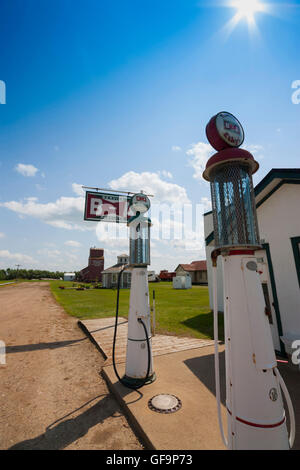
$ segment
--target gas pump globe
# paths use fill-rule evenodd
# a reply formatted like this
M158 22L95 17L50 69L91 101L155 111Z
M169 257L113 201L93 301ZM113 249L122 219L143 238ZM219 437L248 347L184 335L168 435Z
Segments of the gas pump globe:
M218 420L223 441L227 448L240 450L253 449L269 450L274 449L289 449L293 445L295 433L295 422L293 409L287 389L278 370L268 318L254 250L261 249L260 244L252 176L260 166L248 151L239 148L244 139L244 131L240 123L232 114L224 112L218 114L211 119L206 128L206 134L210 143L218 152L208 160L203 176L211 184L211 190L215 248L212 253L214 320L216 394L218 408ZM226 381L227 437L226 439L221 417L218 347L217 263L218 256L221 263L223 278ZM291 427L290 438L287 431L286 420L281 391L284 393L289 411Z

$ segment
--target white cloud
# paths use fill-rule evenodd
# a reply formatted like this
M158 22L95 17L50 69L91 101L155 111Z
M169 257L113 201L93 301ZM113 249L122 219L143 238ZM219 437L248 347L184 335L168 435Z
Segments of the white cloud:
M70 260L69 261L75 262L73 261L78 261L78 257L77 255L73 253L67 253L69 252L65 253L66 257Z
M34 166L30 164L26 165L26 164L19 163L15 168L16 171L26 177L34 177L39 170Z
M2 232L0 232L0 238L4 238L5 236L6 235Z
M172 145L172 151L177 152L179 152L183 149L179 146L174 145L173 147Z
M58 258L56 257L61 256L61 252L58 250L41 249L36 252L40 255L46 256L50 258Z
M172 179L173 177L172 173L168 171L164 170L160 172L157 173L160 175L161 175L166 178Z
M84 205L84 197L61 197L54 202L44 203L39 203L37 198L28 198L23 201L12 201L0 203L0 207L4 207L16 213L21 217L28 216L39 219L46 223L55 227L71 230L75 229L83 231L88 230L92 230L95 228L83 221Z
M73 240L69 240L63 243L67 246L68 246L72 247L77 248L81 246L81 243Z
M0 259L10 260L15 261L26 263L33 263L35 264L36 262L32 257L24 254L18 253L12 253L7 250L0 250Z
M264 159L264 153L263 155L264 147L261 145L249 144L251 145L246 145L242 147L244 149L250 152L255 158L259 160Z
M126 190L134 192L144 191L148 194L151 194L155 196L155 203L159 202L174 203L179 202L184 204L190 202L184 187L162 180L159 173L151 173L149 172L137 173L131 170L119 178L108 183L110 188L116 190Z
M187 155L193 157L189 160L189 164L194 170L193 177L198 180L203 180L202 176L204 169L205 171L206 164L208 160L215 152L215 151L209 144L201 142L192 145L190 149L186 153Z
M72 189L75 194L79 196L85 196L85 192L83 188L82 187L83 185L75 183L72 184Z
M210 199L207 197L202 197L201 199L201 203L203 206L205 212L211 211L212 207L211 199Z
M33 202L38 201L38 198L36 197L27 197L23 199L27 200L25 201Z

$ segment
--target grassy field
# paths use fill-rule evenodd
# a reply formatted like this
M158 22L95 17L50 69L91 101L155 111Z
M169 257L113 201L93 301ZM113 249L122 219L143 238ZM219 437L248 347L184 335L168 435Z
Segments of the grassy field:
M194 286L189 290L174 290L171 283L149 283L150 299L150 303L152 307L152 291L155 290L156 304L156 333L171 334L200 338L213 338L213 315L209 307L208 287ZM53 294L56 299L63 307L67 313L80 319L84 319L101 318L115 316L116 301L117 291L108 289L92 289L81 291L77 291L73 289L60 289L59 286L72 287L73 282L55 281L50 281L51 289ZM120 299L119 316L128 317L129 299L129 290L123 288L120 293ZM220 315L219 327L220 335L220 339L223 339L223 317Z
M0 284L13 283L18 282L15 280L0 280Z
M10 283L14 283L31 282L47 282L46 280L32 279L33 280L25 279L16 279L12 280L0 280L0 285L3 284Z

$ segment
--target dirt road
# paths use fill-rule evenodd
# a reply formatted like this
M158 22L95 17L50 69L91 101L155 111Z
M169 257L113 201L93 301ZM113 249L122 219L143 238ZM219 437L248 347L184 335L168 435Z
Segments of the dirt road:
M140 450L142 447L130 428L117 403L109 393L105 383L99 374L104 362L100 354L78 327L76 319L68 316L52 297L48 283L29 283L0 287L0 339L6 343L6 365L0 365L0 449L115 449Z

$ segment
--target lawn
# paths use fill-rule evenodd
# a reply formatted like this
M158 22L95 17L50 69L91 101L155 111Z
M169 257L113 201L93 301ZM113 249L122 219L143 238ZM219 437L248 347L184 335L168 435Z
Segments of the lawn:
M156 304L156 332L163 334L172 334L200 338L213 338L213 315L209 306L209 302L208 287L195 286L188 290L174 290L171 283L149 283L150 303L152 307L152 291L155 290ZM109 289L91 289L82 291L78 291L73 289L60 289L59 286L72 287L73 282L55 281L50 281L51 290L55 298L63 307L67 313L80 319L86 319L110 317L115 315L117 291ZM123 288L120 292L120 299L119 316L128 317L129 299L129 295L130 291ZM223 339L223 316L220 315L219 325L220 335L220 339Z
M0 280L0 284L4 284L13 283L17 282L17 280Z

